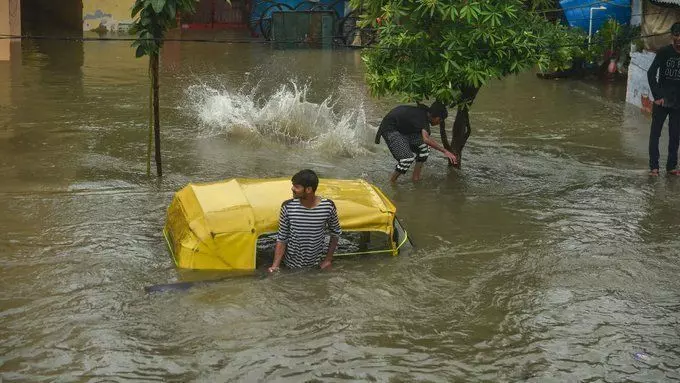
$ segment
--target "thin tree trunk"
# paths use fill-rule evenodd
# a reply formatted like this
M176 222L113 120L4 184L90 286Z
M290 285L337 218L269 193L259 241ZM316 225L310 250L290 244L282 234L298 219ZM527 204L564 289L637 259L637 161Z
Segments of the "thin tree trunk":
M161 152L160 129L159 106L159 54L153 54L150 56L152 68L153 103L154 123L155 153L155 159L158 177L162 176Z
M152 71L152 60L149 56L149 69L148 71L150 83L149 86L149 125L148 123L149 133L147 151L147 176L150 176L151 168L151 160L153 144L154 131L154 127L153 120L154 122L153 96L154 92Z
M471 133L471 128L469 118L469 108L473 102L480 88L463 88L461 97L462 99L457 109L457 112L452 131L452 135L451 142L447 149L453 152L458 158L458 164L453 166L460 169L462 162L462 151ZM442 139L446 146L446 135L444 132Z
M448 135L447 135L445 122L443 119L440 123L440 135L442 143L445 149L449 151L453 151L452 150L450 143L448 139Z

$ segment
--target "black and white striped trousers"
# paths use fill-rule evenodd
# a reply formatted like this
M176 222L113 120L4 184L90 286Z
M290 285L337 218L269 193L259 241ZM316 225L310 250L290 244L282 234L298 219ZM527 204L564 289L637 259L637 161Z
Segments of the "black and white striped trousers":
M401 174L405 174L413 162L425 162L429 155L429 146L423 142L421 133L411 134L406 135L394 130L389 131L383 131L382 135L393 157L398 161L395 170Z

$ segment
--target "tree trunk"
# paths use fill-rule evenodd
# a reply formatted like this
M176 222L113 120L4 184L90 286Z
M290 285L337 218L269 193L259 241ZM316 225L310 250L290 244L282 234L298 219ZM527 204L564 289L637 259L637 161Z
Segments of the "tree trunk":
M459 169L460 169L462 162L462 152L471 132L471 128L469 118L469 109L477 95L479 88L465 87L467 88L462 88L461 100L458 104L456 117L453 125L451 143L446 142L447 138L445 132L442 135L442 139L446 148L458 157L458 165L452 165Z
M149 117L148 126L149 132L147 150L147 177L150 177L151 167L151 159L153 147L154 129L154 119L153 96L154 92L152 70L152 60L150 56L149 61L148 73L150 82L149 85L149 98L148 102L149 110L148 108Z
M154 137L155 139L155 159L158 177L162 176L162 172L160 140L160 129L159 106L159 54L152 54L150 57L152 66L151 70L152 74L153 100Z

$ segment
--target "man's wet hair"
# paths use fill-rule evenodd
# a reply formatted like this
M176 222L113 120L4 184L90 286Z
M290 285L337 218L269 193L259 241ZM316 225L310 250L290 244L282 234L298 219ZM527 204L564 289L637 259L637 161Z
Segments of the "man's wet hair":
M671 34L676 36L680 35L680 22L676 22L671 26L670 30Z
M303 188L311 187L314 192L315 192L319 184L319 180L317 174L312 170L308 169L304 169L295 174L292 178L291 181L293 185L299 185L305 187Z
M448 114L447 109L444 104L439 101L435 101L429 108L429 113L431 117L439 117L443 120L447 118Z
M439 101L435 101L432 105L428 107L427 105L416 102L417 106L422 109L427 110L431 118L437 117L441 117L442 120L445 120L448 116L448 111L444 104Z

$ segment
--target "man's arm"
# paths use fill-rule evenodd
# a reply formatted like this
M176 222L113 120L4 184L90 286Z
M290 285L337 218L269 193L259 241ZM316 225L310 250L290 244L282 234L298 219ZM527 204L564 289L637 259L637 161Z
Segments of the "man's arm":
M662 94L662 90L657 79L657 72L658 72L662 62L662 57L657 53L650 67L647 72L647 76L649 85L654 101L662 100L663 96Z
M455 155L439 145L436 141L432 139L426 129L422 129L422 134L423 142L429 146L443 153L453 164L457 164L458 161Z
M285 253L286 248L288 239L290 234L290 224L285 203L282 206L279 221L279 230L278 232L274 258L272 266L268 270L269 272L273 272L278 270Z
M277 240L274 259L272 266L268 269L269 272L273 272L278 270L281 262L285 253L286 245L286 243L281 241Z
M332 264L333 258L334 253L337 248L339 237L332 235L331 236L331 237L329 245L328 252L324 260L321 264L321 269L323 269L327 268Z
M336 251L339 240L339 236L341 235L341 230L337 213L337 210L334 203L331 201L332 208L331 209L331 213L327 223L330 230L331 239L329 245L327 254L324 260L320 266L323 269L328 268L332 263L334 252Z

